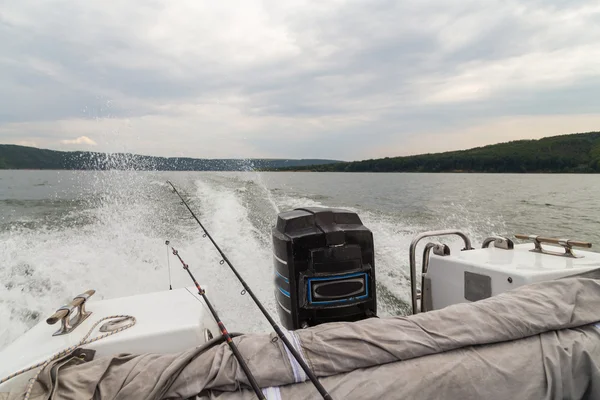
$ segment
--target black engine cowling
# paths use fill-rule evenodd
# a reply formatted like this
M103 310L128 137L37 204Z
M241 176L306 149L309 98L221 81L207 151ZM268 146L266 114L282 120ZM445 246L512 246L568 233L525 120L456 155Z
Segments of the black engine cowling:
M357 214L346 210L326 208L303 208L278 214L277 224L272 231L273 240L275 293L280 320L287 329L295 329L335 321L355 321L377 315L373 237L371 231L363 225Z

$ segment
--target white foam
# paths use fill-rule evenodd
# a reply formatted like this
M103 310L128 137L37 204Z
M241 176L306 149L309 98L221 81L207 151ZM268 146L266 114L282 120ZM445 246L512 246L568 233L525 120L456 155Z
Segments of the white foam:
M270 249L266 248L257 236L256 229L249 220L248 211L235 189L220 185L213 181L201 179L197 181L195 208L200 210L199 218L237 270L270 313L276 313L273 291L272 259ZM216 305L221 318L227 323L229 331L260 331L267 328L268 324L248 295L239 295L243 288L227 265L218 263L222 259L207 238L201 238L201 230L197 226L198 238L194 242L195 257L202 260L198 268L199 278L211 289L206 292Z
M94 299L120 296L155 290L164 289L165 275L163 268L164 256L158 240L146 234L143 223L134 223L134 219L120 213L120 219L101 219L90 225L57 229L20 230L0 234L0 243L3 268L0 269L0 328L0 347L6 345L27 329L79 293L91 288L98 290ZM110 207L95 210L99 218L113 215ZM40 318L30 318L38 314Z

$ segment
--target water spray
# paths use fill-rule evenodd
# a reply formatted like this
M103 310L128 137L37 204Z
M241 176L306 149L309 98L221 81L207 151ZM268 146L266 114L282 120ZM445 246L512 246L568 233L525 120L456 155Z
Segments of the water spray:
M290 342L281 329L258 299L242 277L235 268L198 218L185 200L170 181L167 182L179 197L192 216L200 226L204 232L203 236L208 238L219 253L222 259L219 264L226 263L235 275L242 285L244 289L241 294L248 293L254 302L268 321L284 344L287 349L292 355L304 371L309 379L320 393L323 399L330 400L332 399L330 395L320 382L316 376L309 367L302 357Z

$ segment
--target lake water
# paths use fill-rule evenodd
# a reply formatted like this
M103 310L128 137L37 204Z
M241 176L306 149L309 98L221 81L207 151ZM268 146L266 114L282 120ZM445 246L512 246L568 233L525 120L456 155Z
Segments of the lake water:
M188 195L199 217L268 309L275 315L270 231L279 211L306 206L334 206L355 210L374 234L380 315L404 314L409 297L408 274L408 247L413 237L421 231L448 228L459 228L466 232L477 246L489 235L538 234L590 241L600 248L600 175L394 174L276 173L235 172L227 173L181 172L0 171L0 349L80 292L92 288L98 290L93 299L109 298L168 289L167 252L164 242L168 239L178 248L231 331L244 332L269 330L268 325L249 297L240 295L241 286L226 266L220 265L218 255L165 182L168 178ZM190 286L189 278L171 259L173 287ZM455 249L459 242L448 242Z

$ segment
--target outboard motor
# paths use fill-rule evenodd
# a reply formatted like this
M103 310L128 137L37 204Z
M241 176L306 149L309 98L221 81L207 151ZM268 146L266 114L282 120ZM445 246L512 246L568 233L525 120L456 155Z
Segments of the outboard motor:
M354 321L376 316L376 299L373 236L371 231L363 225L357 214L346 210L327 208L303 208L278 214L277 226L272 231L273 240L275 293L279 317L283 325L290 330L336 321Z

